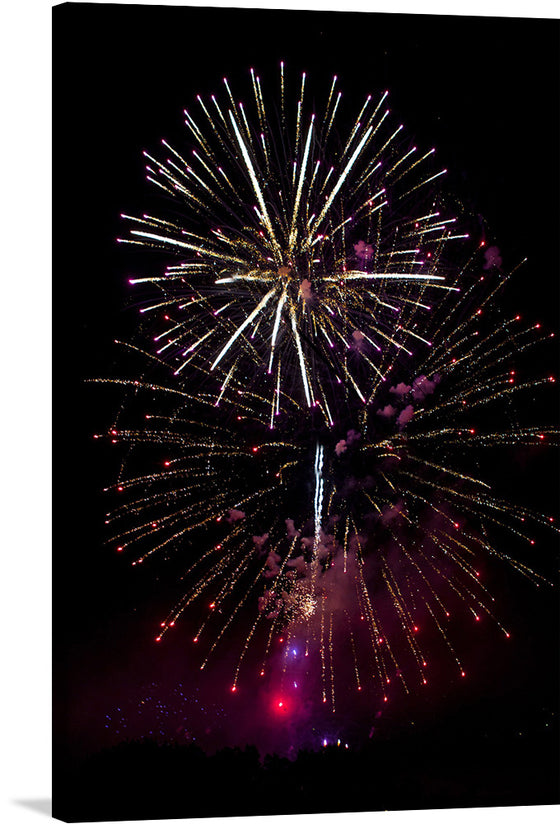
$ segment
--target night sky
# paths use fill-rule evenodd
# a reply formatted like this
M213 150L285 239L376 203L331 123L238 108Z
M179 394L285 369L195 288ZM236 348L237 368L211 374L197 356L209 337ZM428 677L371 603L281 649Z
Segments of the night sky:
M361 705L322 726L311 709L295 707L290 717L272 712L273 690L232 696L223 672L229 652L200 678L186 628L163 645L153 644L154 628L177 591L164 576L158 582L150 570L137 574L104 543L107 497L101 490L114 480L118 462L109 446L91 437L111 425L119 395L85 380L118 373L119 351L112 338L132 336L136 319L126 279L139 268L138 258L114 241L123 231L120 213L139 213L155 199L144 179L143 149L155 149L163 136L178 147L183 139L182 112L197 96L213 94L226 74L233 88L249 90L251 65L274 83L280 59L295 78L306 70L313 88L323 90L337 73L351 118L369 93L389 89L395 115L422 146L436 146L440 160L449 170L446 186L484 226L485 240L499 245L506 269L527 255L527 270L510 285L505 305L554 330L558 325L558 22L372 14L82 5L68 4L54 9L55 214L54 317L56 407L54 438L59 478L56 486L54 532L55 754L83 756L130 736L155 735L163 739L194 740L209 752L226 745L254 743L264 751L316 745L322 737L360 743L375 725L376 735L389 739L408 734L412 725L426 741L452 724L501 739L505 749L513 735L543 735L543 759L549 759L558 719L558 589L538 589L508 573L491 581L501 617L513 630L508 644L497 633L465 634L461 651L470 673L466 684L448 678L443 666L429 692L419 697L399 697L375 720L380 707ZM492 470L506 492L545 512L554 512L558 490L557 462L525 451ZM553 534L540 542L538 569L555 578L557 542ZM538 367L557 373L556 351L543 346ZM150 269L151 257L145 252L141 265ZM557 421L557 410L545 410L547 418Z

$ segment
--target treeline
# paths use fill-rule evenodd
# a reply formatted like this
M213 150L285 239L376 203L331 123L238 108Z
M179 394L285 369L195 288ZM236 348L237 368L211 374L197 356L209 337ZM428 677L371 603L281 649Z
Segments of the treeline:
M151 739L128 741L71 765L59 765L55 771L54 816L65 821L81 821L262 815L491 806L557 804L560 800L558 772L558 752L556 736L550 734L491 740L479 736L459 741L443 736L432 738L410 736L397 740L371 741L360 750L329 746L313 752L301 751L293 761L273 754L260 759L256 747L227 748L208 756L196 745L161 744Z

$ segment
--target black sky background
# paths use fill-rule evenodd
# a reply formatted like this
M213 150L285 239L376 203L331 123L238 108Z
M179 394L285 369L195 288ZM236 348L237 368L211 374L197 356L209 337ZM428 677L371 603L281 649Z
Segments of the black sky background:
M152 260L140 260L114 241L123 229L118 214L140 212L154 199L144 179L142 149L156 149L162 136L179 147L183 138L182 111L201 95L219 90L225 74L235 90L250 95L249 67L254 66L268 87L276 86L280 59L293 79L306 70L312 88L323 94L337 73L349 118L355 116L367 94L389 89L395 116L422 147L437 146L439 160L450 170L445 186L475 215L483 215L486 240L500 246L506 270L527 255L528 266L510 287L505 305L554 330L558 327L558 217L559 74L557 21L371 14L68 4L54 8L54 216L55 470L54 567L55 747L58 752L87 753L108 742L99 731L103 716L150 681L158 681L168 695L177 681L191 683L191 659L180 639L162 648L153 644L154 626L173 598L148 575L136 575L104 542L104 511L109 508L101 489L112 482L118 463L107 446L92 441L92 433L104 430L113 418L117 396L83 381L118 371L119 351L111 341L131 334L136 316L124 308L130 300L126 279ZM510 577L496 580L499 613L514 627L512 643L505 646L496 634L476 645L465 636L463 659L472 663L468 686L447 684L444 677L431 696L402 706L383 721L383 735L399 734L412 717L426 739L458 716L483 730L502 729L512 734L541 728L558 714L558 616L556 591L538 592ZM520 454L509 467L504 487L545 512L554 512L558 495L557 462ZM226 683L204 684L206 703L233 710ZM545 571L554 574L557 543L553 536L541 542ZM550 346L533 371L558 374L556 349ZM209 746L235 742L235 729L219 721ZM550 409L539 410L539 401L528 401L533 411L558 420L549 394Z

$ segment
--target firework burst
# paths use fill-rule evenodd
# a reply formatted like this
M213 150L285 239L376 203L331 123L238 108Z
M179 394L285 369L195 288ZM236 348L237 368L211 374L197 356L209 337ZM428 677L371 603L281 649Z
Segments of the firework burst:
M284 100L284 74L281 70L281 110L269 119L259 78L251 71L253 94L250 108L235 100L225 78L225 101L197 99L198 113L184 112L193 147L186 157L162 140L167 156L160 161L146 152L148 180L164 192L181 212L181 219L123 215L131 224L130 236L120 242L164 249L181 259L154 278L131 278L132 284L151 284L156 290L140 311L144 313L165 309L169 324L156 337L158 353L174 366L174 374L201 370L218 405L226 394L255 381L266 388L271 408L271 424L291 400L320 408L326 423L332 426L335 407L349 394L365 403L387 377L388 364L401 350L410 354L415 345L430 345L420 330L433 298L450 287L445 284L445 250L449 241L467 236L455 229L456 220L430 185L447 170L433 168L434 149L423 153L402 138L402 125L392 125L386 93L367 98L345 141L340 141L335 127L341 96L334 77L323 117L317 117L308 107L304 73L295 113L288 112Z
M512 411L516 395L554 382L552 375L518 378L514 359L549 336L539 325L523 326L519 316L501 317L498 297L509 279L480 245L461 266L451 265L447 243L469 235L459 231L432 183L444 172L429 167L433 152L418 153L390 123L385 94L367 98L345 141L338 141L335 123L341 97L334 78L322 118L309 111L303 74L295 115L288 116L282 67L279 109L269 119L259 78L251 71L254 113L236 102L225 79L226 102L198 99L203 125L184 112L194 149L188 161L167 143L164 162L148 156L148 178L185 212L185 218L128 217L133 227L124 242L165 249L180 257L159 276L131 280L148 290L140 311L156 318L153 350L125 344L148 359L140 378L107 381L124 387L129 398L105 437L129 447L113 490L124 499L108 517L117 551L129 555L134 566L163 558L181 558L184 593L160 622L156 642L161 642L194 607L204 612L190 639L203 649L202 669L239 620L246 626L232 677L233 692L254 648L260 650L259 677L265 675L281 644L281 684L293 683L293 657L315 662L322 702L335 711L337 659L343 656L359 691L368 690L387 700L388 685L398 681L406 691L427 683L428 654L422 639L435 637L464 678L464 664L453 642L453 618L458 612L476 622L488 618L509 638L480 573L486 558L495 558L539 584L544 580L533 570L533 525L550 526L552 519L500 498L479 468L482 451L522 445L540 447L558 443L554 428L519 425ZM517 546L506 554L500 549L499 532ZM150 447L156 456L147 472L141 458Z

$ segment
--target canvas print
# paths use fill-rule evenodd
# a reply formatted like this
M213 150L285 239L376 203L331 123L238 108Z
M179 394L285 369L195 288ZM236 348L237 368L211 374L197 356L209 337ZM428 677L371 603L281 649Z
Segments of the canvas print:
M549 20L69 3L54 9L55 213L55 329L60 385L56 437L66 468L58 496L55 538L54 815L66 822L558 804L558 348L558 21Z

